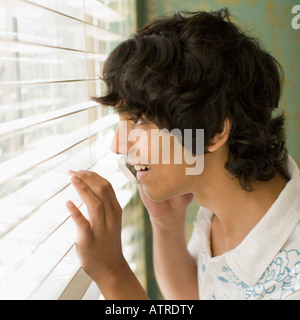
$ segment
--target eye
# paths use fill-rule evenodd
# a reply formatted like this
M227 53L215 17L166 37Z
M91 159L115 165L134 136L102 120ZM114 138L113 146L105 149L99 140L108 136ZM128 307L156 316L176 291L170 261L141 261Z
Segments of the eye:
M145 121L141 118L137 118L131 117L133 118L128 119L134 123L134 125L141 125L145 123Z

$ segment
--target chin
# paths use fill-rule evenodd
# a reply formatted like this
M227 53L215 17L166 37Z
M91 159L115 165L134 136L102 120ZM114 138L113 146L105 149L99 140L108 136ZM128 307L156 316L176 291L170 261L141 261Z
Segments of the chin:
M145 184L143 187L144 191L146 194L152 201L157 202L162 202L170 199L174 197L174 195L164 191L165 190L160 190L160 188L148 188ZM154 189L156 190L153 190Z

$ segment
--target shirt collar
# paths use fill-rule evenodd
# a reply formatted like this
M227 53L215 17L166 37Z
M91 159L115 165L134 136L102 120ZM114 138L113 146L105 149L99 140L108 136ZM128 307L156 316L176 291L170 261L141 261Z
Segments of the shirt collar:
M255 227L250 232L240 245L225 254L225 257L229 265L239 278L249 286L254 286L259 280L269 265L276 256L288 239L296 225L300 219L300 178L298 166L290 156L287 162L287 171L291 178L277 199L265 215Z

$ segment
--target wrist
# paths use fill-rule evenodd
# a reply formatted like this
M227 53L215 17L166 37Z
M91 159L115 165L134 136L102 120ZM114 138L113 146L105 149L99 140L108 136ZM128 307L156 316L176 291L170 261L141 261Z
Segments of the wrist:
M115 259L113 263L112 263L105 265L105 268L103 265L99 268L97 269L101 272L96 272L96 270L93 274L89 274L90 276L96 283L99 287L102 286L107 283L113 283L118 280L116 276L122 275L122 273L126 268L128 264L123 255L116 261Z
M106 300L141 300L148 299L147 295L133 272L124 257L123 263L112 269L103 277L98 277L95 281L101 292Z

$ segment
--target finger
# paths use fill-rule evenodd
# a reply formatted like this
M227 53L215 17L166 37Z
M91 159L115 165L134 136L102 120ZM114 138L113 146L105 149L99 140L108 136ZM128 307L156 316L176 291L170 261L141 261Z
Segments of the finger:
M121 220L122 209L117 199L114 191L111 185L107 180L95 173L90 171L84 171L80 170L76 175L85 183L101 202L103 209L103 216L104 224L106 228L112 228L114 229L121 224Z
M113 213L116 212L120 210L120 206L117 199L114 191L110 183L105 179L97 174L93 172L80 170L77 175L84 181L93 192L102 202L104 206L105 210L109 210L113 209Z
M69 201L66 204L66 206L68 210L70 213L70 215L74 222L77 228L78 236L80 238L86 237L86 236L90 237L91 235L91 230L89 222L83 215L80 211L74 204L73 202Z
M101 226L105 225L105 220L104 213L103 204L101 201L92 191L78 176L79 175L73 175L71 179L72 184L87 207L89 216L90 223L92 230L97 229L98 231L101 227Z
M69 177L70 176L71 176L77 173L76 171L70 170L68 172Z

